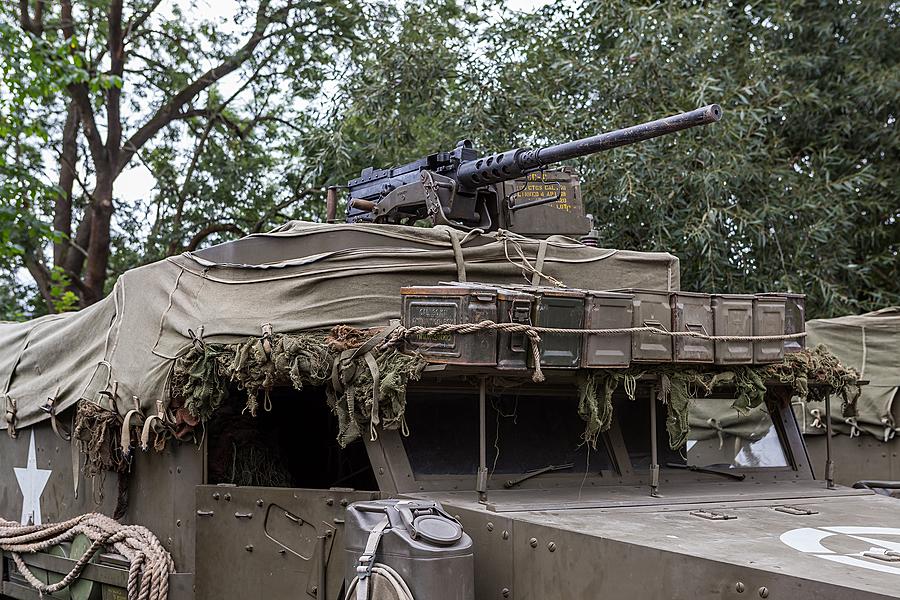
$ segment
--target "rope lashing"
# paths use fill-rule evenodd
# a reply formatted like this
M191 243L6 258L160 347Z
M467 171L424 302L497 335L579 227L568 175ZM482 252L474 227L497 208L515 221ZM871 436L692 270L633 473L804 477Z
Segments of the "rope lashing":
M52 594L66 588L78 579L96 552L104 546L110 546L130 561L127 589L127 600L167 600L169 574L175 572L174 562L154 534L144 527L135 525L123 525L104 515L97 513L90 513L59 523L26 526L0 518L0 550L10 552L19 572L42 596ZM59 582L49 585L37 580L20 555L45 551L59 544L73 540L80 533L92 540L92 545L77 561L70 572Z
M659 327L651 326L605 329L575 329L534 326L529 324L505 322L501 323L486 320L476 323L444 324L427 327L423 326L397 327L386 339L382 347L392 346L412 336L430 336L442 334L469 334L487 331L495 331L526 334L531 341L530 345L535 367L533 379L537 383L545 380L540 367L540 334L585 335L612 336L631 334L647 334L673 337L688 337L717 342L746 341L782 341L807 337L807 332L788 334L758 336L750 335L709 335L704 333L691 331L668 331Z

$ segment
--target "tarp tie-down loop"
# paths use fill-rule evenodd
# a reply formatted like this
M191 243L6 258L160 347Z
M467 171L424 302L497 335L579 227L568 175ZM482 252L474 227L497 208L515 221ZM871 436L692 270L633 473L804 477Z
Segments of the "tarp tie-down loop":
M716 430L718 436L719 444L719 450L722 450L724 446L724 428L719 424L718 419L712 417L707 420L707 424L712 428Z
M151 429L157 432L158 436L157 441L157 446L164 446L166 440L170 433L170 428L166 425L165 418L165 413L162 400L157 400L157 414L146 417L143 427L140 440L141 444L141 449L145 451L148 449Z
M198 329L196 334L192 329L188 329L187 332L193 346L199 350L203 350L205 343L203 340L204 325L200 325Z
M63 441L68 442L71 440L71 432L67 430L64 426L59 423L56 413L56 405L59 400L60 387L58 386L55 393L50 397L48 397L47 402L39 408L49 415L53 432Z
M825 424L823 422L822 415L820 409L811 409L810 413L814 418L813 422L811 423L811 427L815 429L825 428Z
M137 398L135 395L136 407L128 411L124 417L121 429L120 446L124 457L128 457L131 452L131 434L132 420L134 417L138 417L138 422L134 425L141 428L143 415L137 404Z
M6 395L6 403L5 420L7 424L7 430L9 437L13 439L17 438L17 432L15 428L17 408L16 400L7 394Z
M358 372L356 359L361 356L366 364L372 376L373 382L373 393L370 423L370 441L377 441L377 427L381 422L380 414L381 406L381 376L374 352L385 347L385 342L400 326L399 320L391 320L390 325L369 339L362 345L354 349L345 350L333 364L332 375L332 384L335 390L339 394L346 390L348 398L354 398L353 388Z
M847 417L844 419L846 424L850 425L850 429L849 438L860 437L860 430L858 426L857 419L856 417Z

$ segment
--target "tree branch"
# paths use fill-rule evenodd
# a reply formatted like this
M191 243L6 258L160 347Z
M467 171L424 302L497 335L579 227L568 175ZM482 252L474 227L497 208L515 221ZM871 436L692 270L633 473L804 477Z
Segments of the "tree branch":
M67 116L63 131L58 184L60 191L54 204L54 215L53 226L55 230L63 234L64 239L54 242L53 256L54 266L63 266L70 242L72 219L72 193L76 175L77 147L77 136L79 121L78 108L73 99L68 105Z
M251 233L259 233L269 219L280 213L280 211L314 193L320 193L325 190L321 188L307 188L300 191L294 196L285 200L274 206L263 214L251 230Z
M33 19L29 14L28 0L19 0L19 21L22 29L39 37L43 34L43 18L44 0L37 0Z
M201 242L214 233L227 232L232 232L242 236L246 235L240 228L233 224L223 223L217 223L206 226L195 234L191 239L185 248L185 251L195 251Z
M201 92L222 78L239 68L252 54L265 37L266 30L273 21L285 14L286 9L282 9L270 15L266 14L269 4L268 0L261 0L257 14L255 27L249 39L233 54L218 65L210 69L182 89L160 107L150 119L129 138L125 145L117 163L115 172L119 173L142 146L164 127L176 118L181 108Z
M123 0L113 0L110 4L108 11L108 46L110 57L110 75L122 78L125 62L124 37L122 22ZM121 90L119 86L113 85L107 91L107 131L106 150L111 164L115 166L119 154L122 135L122 127L120 111Z
M145 12L138 15L134 15L128 23L124 30L123 39L126 40L130 37L131 33L137 31L148 19L151 15L158 7L162 0L155 0L152 4Z
M36 283L39 291L47 306L49 312L56 312L51 291L52 279L50 271L30 252L26 252L23 257L24 264Z

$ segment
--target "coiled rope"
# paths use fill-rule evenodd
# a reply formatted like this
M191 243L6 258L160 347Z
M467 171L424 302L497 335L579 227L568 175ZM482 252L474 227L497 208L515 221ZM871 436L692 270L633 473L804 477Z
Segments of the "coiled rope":
M76 581L95 554L104 546L110 546L130 562L127 589L128 600L166 600L168 593L168 577L176 570L171 557L153 533L144 527L136 525L123 525L104 515L97 513L88 513L60 523L26 526L0 518L0 550L10 552L20 573L42 596L60 591ZM45 584L36 578L22 559L21 554L41 552L59 544L73 540L80 533L92 540L91 546L62 580L52 585Z
M507 322L501 323L486 320L476 323L444 324L429 327L421 326L405 327L399 324L386 338L381 347L394 346L413 336L430 336L444 334L470 334L488 331L495 331L525 334L531 341L530 347L534 366L533 381L542 383L545 379L540 366L540 334L612 336L630 334L647 334L665 336L672 338L688 337L717 342L748 341L782 341L807 337L807 332L788 334L758 336L750 335L709 335L704 333L691 331L669 331L659 327L649 326L607 329L588 329L541 327L528 324Z
M371 577L372 581L368 600L380 600L390 598L400 600L414 600L412 592L400 574L388 565L381 563L373 563ZM355 577L348 587L345 596L345 600L355 600L357 596L357 588L359 584L359 577ZM377 582L384 582L388 587L389 592L382 592Z

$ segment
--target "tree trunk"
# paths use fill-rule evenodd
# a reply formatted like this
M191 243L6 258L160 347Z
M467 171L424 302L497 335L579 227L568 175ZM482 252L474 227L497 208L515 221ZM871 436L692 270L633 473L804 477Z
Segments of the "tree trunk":
M104 287L109 259L111 238L110 231L113 212L113 184L114 178L112 165L108 164L98 165L97 176L97 185L93 193L92 214L90 225L90 238L88 246L83 278L84 288L83 306L90 305L101 299L104 295Z

